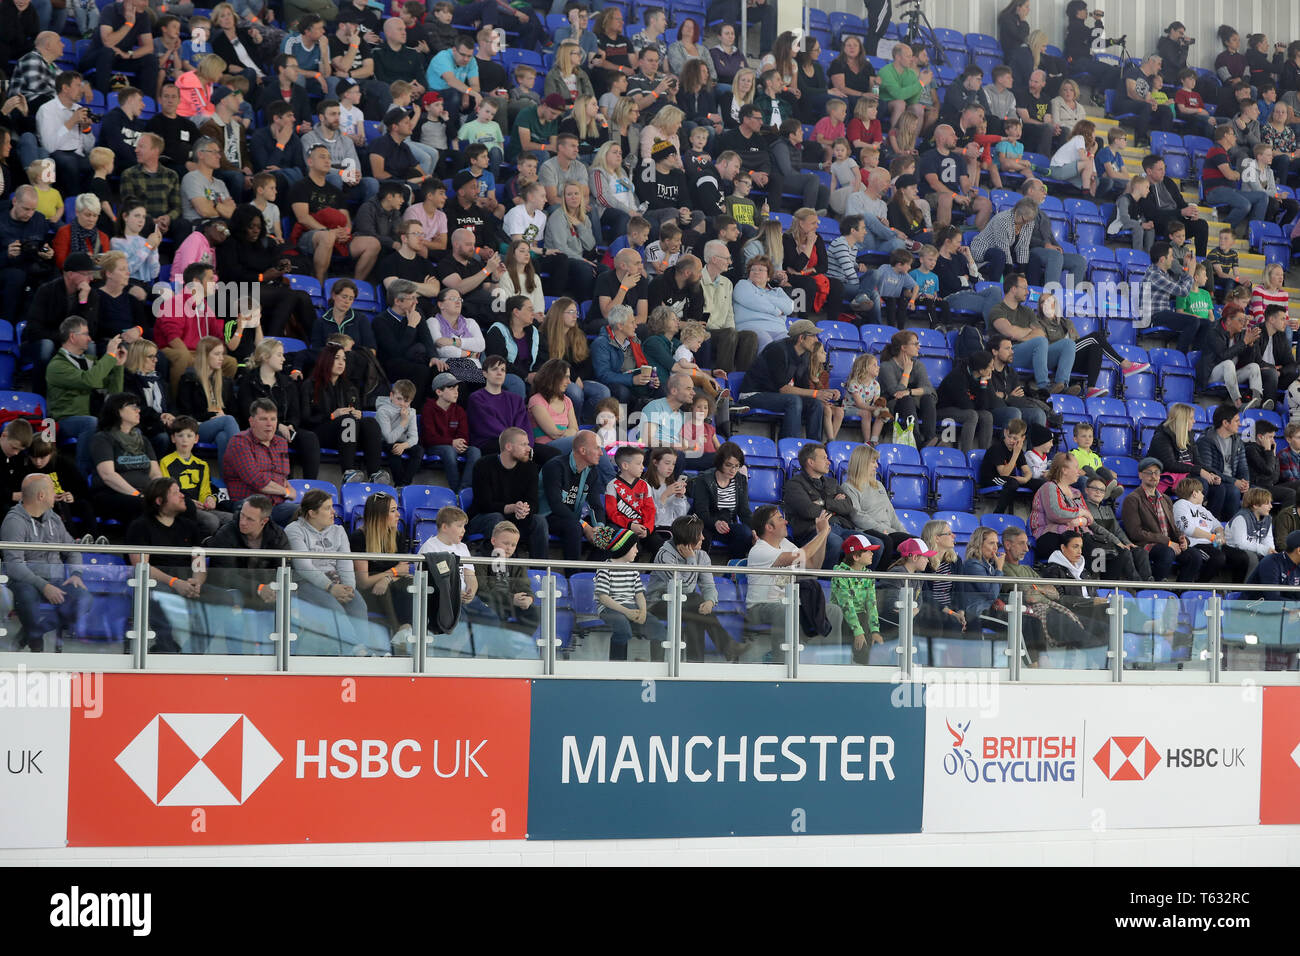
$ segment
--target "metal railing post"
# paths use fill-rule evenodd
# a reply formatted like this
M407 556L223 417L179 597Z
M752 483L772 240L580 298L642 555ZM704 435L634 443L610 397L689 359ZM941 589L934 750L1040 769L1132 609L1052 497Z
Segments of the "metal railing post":
M1125 653L1123 645L1123 635L1124 631L1123 620L1127 611L1122 594L1119 589L1113 589L1110 598L1110 604L1106 611L1109 616L1110 646L1108 652L1113 682L1122 682Z
M740 5L740 50L747 59L748 55L748 31L747 4L746 0L741 0Z
M680 677L681 664L685 650L682 632L682 609L685 597L682 591L681 580L677 572L673 572L667 597L667 619L668 639L664 643L668 663L668 677Z
M1023 636L1024 594L1018 586L1011 591L1007 602L1008 624L1008 645L1005 652L1008 657L1008 681L1020 681L1023 654L1024 650Z
M414 576L415 588L412 605L412 645L413 672L419 674L424 673L427 659L428 623L428 580L426 568L421 564Z
M291 592L297 589L291 578L291 571L288 561L283 561L277 570L275 581L270 585L276 594L276 604L275 609L276 629L270 636L272 641L276 643L277 670L283 672L289 671L290 646L297 636L292 630L291 615Z
M1211 683L1216 684L1221 681L1221 670L1223 603L1220 593L1215 589L1207 602L1207 636L1209 660L1209 674Z
M542 633L544 674L551 676L556 673L556 648L558 643L557 624L556 618L557 592L554 579L554 571L548 567L543 583L542 592L538 595L542 600Z
M150 573L150 566L147 561L141 561L135 568L132 577L126 584L135 590L132 597L133 605L133 628L126 632L126 638L135 642L132 652L134 669L143 670L146 665L148 641L155 636L149 628L149 618L150 610L149 589L155 586Z
M914 601L911 580L907 579L904 583L899 593L897 608L899 616L899 645L895 652L900 656L899 668L902 680L911 680L913 659L915 652L913 622Z
M794 679L798 678L798 664L800 654L803 648L799 625L799 578L791 574L784 599L786 641L781 646L786 655L787 673L789 678Z

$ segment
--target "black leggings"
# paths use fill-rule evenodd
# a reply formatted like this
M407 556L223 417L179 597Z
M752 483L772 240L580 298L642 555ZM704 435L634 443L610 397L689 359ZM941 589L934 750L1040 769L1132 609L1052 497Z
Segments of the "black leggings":
M293 289L285 285L263 282L260 287L261 303L263 310L263 333L272 336L291 335L305 339L309 334L316 317L309 294L304 291Z
M339 454L339 466L345 472L355 468L357 451L360 445L367 475L373 475L381 466L383 445L381 429L376 419L345 417L326 422L314 429L321 447L336 448ZM342 441L342 434L345 426L350 426L356 438L351 441Z
M1122 368L1125 359L1110 344L1104 333L1098 330L1076 341L1075 369L1085 372L1089 387L1096 387L1103 356L1109 358Z
M319 475L321 456L320 452L321 444L315 432L305 428L296 429L294 440L290 442L290 447L297 455L304 480L315 480Z

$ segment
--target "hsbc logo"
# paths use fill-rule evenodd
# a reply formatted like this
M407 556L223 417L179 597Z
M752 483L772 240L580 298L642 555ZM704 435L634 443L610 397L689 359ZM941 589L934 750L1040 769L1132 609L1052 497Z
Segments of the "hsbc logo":
M243 804L284 759L244 714L157 714L115 758L117 764L156 806L234 806Z
M1145 736L1117 737L1111 736L1094 755L1093 760L1108 780L1117 781L1145 780L1158 765L1161 759L1159 753Z

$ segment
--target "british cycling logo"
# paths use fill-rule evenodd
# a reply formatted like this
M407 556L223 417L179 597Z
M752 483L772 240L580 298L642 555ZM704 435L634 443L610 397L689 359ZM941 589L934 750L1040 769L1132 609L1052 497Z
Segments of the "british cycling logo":
M986 736L979 739L979 757L967 743L973 721L958 722L955 727L950 719L944 723L953 739L952 747L943 756L943 769L948 776L963 776L968 783L1017 784L1073 782L1077 774L1077 738L1072 735L1044 736Z
M115 762L156 806L241 806L284 759L244 714L157 714L115 758Z
M1109 781L1143 781L1156 769L1161 759L1159 753L1146 736L1109 737L1091 759Z

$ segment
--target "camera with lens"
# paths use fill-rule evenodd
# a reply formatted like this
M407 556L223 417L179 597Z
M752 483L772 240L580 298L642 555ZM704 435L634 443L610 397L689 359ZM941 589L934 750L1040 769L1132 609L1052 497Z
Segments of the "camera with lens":
M1119 38L1106 38L1102 40L1102 45L1106 47L1124 46L1127 42L1127 37L1126 35Z
M45 239L33 239L29 238L19 240L20 244L20 255L36 255L43 249L46 244Z

